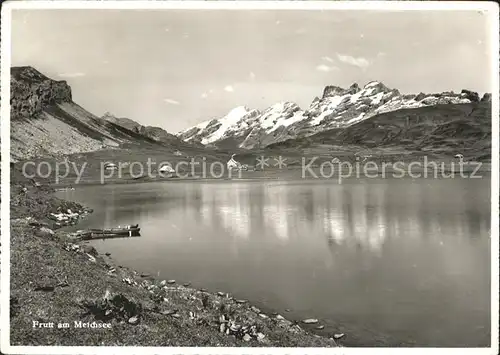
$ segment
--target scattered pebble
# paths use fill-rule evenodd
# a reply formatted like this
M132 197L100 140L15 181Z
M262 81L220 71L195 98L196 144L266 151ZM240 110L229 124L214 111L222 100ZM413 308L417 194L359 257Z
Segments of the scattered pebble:
M238 332L241 328L242 330L242 326L241 325L233 324L230 326L230 330L234 332Z
M304 319L302 322L305 324L314 324L318 323L318 320L316 319L312 319L312 318L310 319Z
M260 313L259 316L264 319L270 318L266 315L267 314Z
M325 328L325 326L324 325L320 325L316 327L317 330L321 330Z
M38 286L33 290L38 291L51 292L55 290L55 286L49 285L45 285L41 286Z
M183 286L185 287L189 287L190 285L189 281L188 283L184 283Z
M281 320L283 320L286 319L282 316L278 314L276 315L276 319Z
M53 230L46 227L42 227L35 231L35 236L43 238L53 237L54 236L54 232Z
M339 339L345 336L345 334L343 333L337 333L333 335L334 339Z
M162 280L159 285L161 286L159 287L162 287L166 285L167 283L167 281L166 280Z
M286 312L291 312L291 310L289 309L285 309Z
M82 248L83 252L85 253L93 256L96 257L100 254L98 252L93 246L89 245L84 245Z
M129 278L125 278L123 279L121 280L129 285L132 285L133 283L133 281Z
M135 325L139 323L139 318L137 316L133 316L135 317L132 317L128 319L128 323L132 325Z
M261 310L258 308L254 306L251 306L250 309L251 310L256 313L261 313Z
M171 279L173 280L169 280L168 279L167 284L175 284L176 282L176 280L175 280Z
M217 292L218 295L222 297L226 296L225 295L224 293L219 291L220 292Z
M257 339L258 341L262 341L265 337L265 336L264 334L259 332L258 334L257 332Z
M247 303L247 300L239 299L234 301L237 302L235 303L242 304Z
M251 340L251 336L249 334L245 334L243 338L243 340L247 342Z

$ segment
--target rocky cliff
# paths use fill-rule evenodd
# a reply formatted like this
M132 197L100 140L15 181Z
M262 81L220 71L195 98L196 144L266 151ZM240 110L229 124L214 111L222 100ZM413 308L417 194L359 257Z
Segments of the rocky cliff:
M65 82L53 80L31 67L12 67L11 75L11 161L16 161L39 157L47 157L95 151L103 149L114 149L119 148L124 144L156 144L153 140L102 119L94 115L78 105L72 99L71 87Z
M13 67L11 71L11 119L27 118L30 119L35 118L42 113L44 107L65 102L72 102L72 96L71 89L66 81L58 81L52 80L31 67Z

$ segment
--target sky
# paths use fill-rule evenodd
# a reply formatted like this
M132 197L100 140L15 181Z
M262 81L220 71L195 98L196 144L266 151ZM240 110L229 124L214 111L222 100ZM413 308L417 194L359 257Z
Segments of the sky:
M492 55L489 51L490 34L486 15L476 11L408 11L404 12L345 10L108 10L12 10L12 66L30 65L54 80L66 80L72 88L73 101L99 117L107 111L118 117L128 117L144 125L158 126L174 133L207 120L224 116L233 108L241 105L262 110L279 101L294 101L305 110L316 96L320 96L326 85L349 86L355 82L362 86L375 79L403 93L458 91L465 88L482 93L491 91L492 79L488 69Z

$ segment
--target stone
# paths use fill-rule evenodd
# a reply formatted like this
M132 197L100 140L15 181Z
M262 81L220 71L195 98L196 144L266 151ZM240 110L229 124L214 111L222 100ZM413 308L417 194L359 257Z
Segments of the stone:
M316 319L311 318L309 319L304 319L302 322L305 324L314 324L318 323L318 320Z
M132 325L137 325L139 322L139 318L136 316L134 316L128 319L128 323Z
M242 327L241 325L233 324L230 326L230 330L234 332L238 332Z
M260 309L254 306L251 306L250 309L251 310L256 313L260 313L261 311Z
M98 252L93 246L89 245L84 245L82 248L83 252L90 255L95 256L93 257L98 256Z
M247 303L247 300L239 299L238 299L234 301L237 302L235 303L242 304Z
M259 316L264 319L270 318L266 315L267 314L260 313Z
M166 285L167 283L167 281L166 280L162 280L159 285L161 286L159 287L162 287Z
M333 338L335 339L339 339L345 336L345 334L343 333L338 333L334 334Z
M176 280L170 279L172 280L169 280L168 279L167 284L172 285L170 284L175 284L176 282Z
M251 336L249 334L245 334L243 338L243 340L247 342L251 340Z
M47 223L38 221L34 220L36 221L33 221L29 222L30 227L31 226L38 227L44 227L49 228L49 225Z
M320 325L318 326L314 329L321 330L325 328L325 326L324 325Z
M160 312L163 315L171 315L176 313L177 311L178 310L174 310L166 309L168 310L164 310Z
M42 227L35 231L35 236L43 238L50 238L54 236L54 231L46 227Z
M55 286L51 285L42 285L34 288L35 291L38 291L51 292L55 290Z

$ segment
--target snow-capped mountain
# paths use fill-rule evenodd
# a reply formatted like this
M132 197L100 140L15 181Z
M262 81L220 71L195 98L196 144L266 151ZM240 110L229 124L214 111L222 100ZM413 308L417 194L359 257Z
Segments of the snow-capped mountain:
M450 104L469 103L479 101L479 94L465 89L460 93L446 92L435 94L418 94L402 95L398 90L388 88L382 83L374 81L367 83L362 89L355 83L346 89L336 86L329 86L325 87L322 97L314 99L308 109L303 110L296 104L292 102L282 102L275 104L263 111L248 108L243 106L235 108L224 117L204 122L181 132L177 135L184 140L219 145L226 141L230 141L240 147L249 149L260 147L293 138L311 135L329 129L347 127L379 114L406 108L414 108L444 104ZM487 93L483 99L487 99Z

